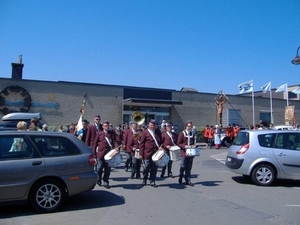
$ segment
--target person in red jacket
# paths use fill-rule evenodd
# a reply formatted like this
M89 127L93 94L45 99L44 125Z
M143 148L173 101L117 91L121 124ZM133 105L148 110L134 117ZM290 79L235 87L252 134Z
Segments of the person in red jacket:
M210 147L210 149L213 147L214 143L214 137L215 131L213 126L211 126L208 133L208 143Z
M179 133L177 143L181 150L181 156L182 158L180 164L179 179L178 181L180 185L182 183L183 175L185 179L185 184L190 186L194 186L194 185L191 181L191 171L194 157L188 157L185 152L187 148L190 148L193 144L194 146L196 138L192 131L193 126L192 121L187 121L185 124L185 130Z
M152 157L159 148L160 150L161 140L157 132L155 132L156 123L155 120L150 120L148 126L148 128L143 131L140 143L140 158L145 167L143 171L143 180L142 184L145 185L147 184L148 176L150 171L150 185L153 187L157 188L157 186L155 182L157 171L157 166L154 161L153 163Z
M162 132L162 147L165 151L168 156L170 156L170 148L175 145L176 145L177 141L177 134L173 132L172 131L172 125L170 122L166 122L168 123L165 123L165 131ZM172 165L173 161L171 160L169 160L168 165L163 167L161 172L161 176L159 177L163 178L165 174L166 169L167 167L168 173L168 177L175 178L172 173Z
M131 145L131 140L136 131L137 127L137 123L134 121L130 121L129 129L125 131L125 133L123 141L123 146L125 150L126 157L125 166L125 171L127 172L129 167L133 166L132 165L132 157L131 152L132 154L132 149L130 145Z
M202 131L205 143L208 143L209 131L209 125L205 125L207 126L202 130L204 131Z
M127 140L130 142L129 146L131 150L132 162L131 180L132 178L133 180L136 175L136 179L142 179L140 174L141 162L140 158L137 158L136 155L136 151L140 152L139 151L139 147L142 133L142 130L138 128L130 140Z
M100 115L95 115L94 118L94 124L90 124L88 127L86 135L85 144L89 146L89 147L93 147L94 145L94 143L97 133L102 130L102 126L100 122L101 120L101 119Z
M118 140L117 140L115 132L109 130L109 122L105 121L102 125L103 130L98 132L94 142L93 151L97 158L97 171L99 176L97 184L101 186L102 177L103 171L104 169L104 173L103 177L104 185L102 185L106 188L110 188L108 179L110 175L111 169L108 164L104 159L105 154L107 154L110 150L115 149L113 148L118 149Z

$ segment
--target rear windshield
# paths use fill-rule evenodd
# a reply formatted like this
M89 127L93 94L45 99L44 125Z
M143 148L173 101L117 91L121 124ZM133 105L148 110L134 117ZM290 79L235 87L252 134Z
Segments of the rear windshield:
M247 132L239 132L236 138L234 139L233 144L234 145L244 145L249 143L249 133Z

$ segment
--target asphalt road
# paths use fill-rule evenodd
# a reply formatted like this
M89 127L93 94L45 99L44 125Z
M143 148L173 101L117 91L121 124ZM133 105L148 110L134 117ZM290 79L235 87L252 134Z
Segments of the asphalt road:
M156 188L149 186L141 187L141 180L129 179L130 173L124 171L124 163L112 171L110 183L111 189L96 186L93 191L85 193L69 198L62 209L58 212L49 214L39 214L32 210L30 206L24 205L0 207L0 225L51 225L55 224L74 225L107 224L111 225L134 224L152 225L165 224L183 225L188 224L228 225L237 224L249 225L300 224L300 181L279 181L270 187L260 187L255 185L249 180L228 170L224 164L227 148L217 150L213 149L201 149L201 156L194 159L192 171L192 181L196 185L192 187L178 184L179 162L173 162L173 173L177 178L157 178L156 184L160 187ZM159 169L157 177L161 176Z

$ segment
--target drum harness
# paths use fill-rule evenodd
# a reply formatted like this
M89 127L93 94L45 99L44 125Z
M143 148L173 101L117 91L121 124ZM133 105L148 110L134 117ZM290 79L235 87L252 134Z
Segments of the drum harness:
M177 145L175 144L173 139L171 133L170 134L167 130L167 133L170 138L172 142L173 146Z
M194 136L190 135L189 135L187 131L183 131L184 135L184 136L188 138L188 146L190 146L190 138Z

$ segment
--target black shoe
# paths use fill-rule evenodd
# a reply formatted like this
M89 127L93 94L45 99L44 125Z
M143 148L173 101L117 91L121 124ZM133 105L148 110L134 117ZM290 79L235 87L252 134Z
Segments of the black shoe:
M160 178L164 178L164 174L162 174L161 173Z
M159 187L153 182L149 184L151 185L150 186L154 187L155 188Z
M137 179L141 180L142 179L141 176L136 176L136 180Z
M128 169L128 168L126 167L124 168L127 173Z
M130 179L134 179L134 175L131 175Z
M194 186L193 182L192 184L191 181L189 181L184 184L191 186Z
M147 184L147 180L143 180L142 183L142 185L146 186Z
M101 185L101 181L98 180L97 183L100 187Z
M168 177L173 178L174 178L176 177L172 175L174 174L170 173L168 176Z
M182 180L181 176L178 180L178 183L181 184L182 184Z
M110 187L108 183L105 183L104 186L105 188L110 189Z

